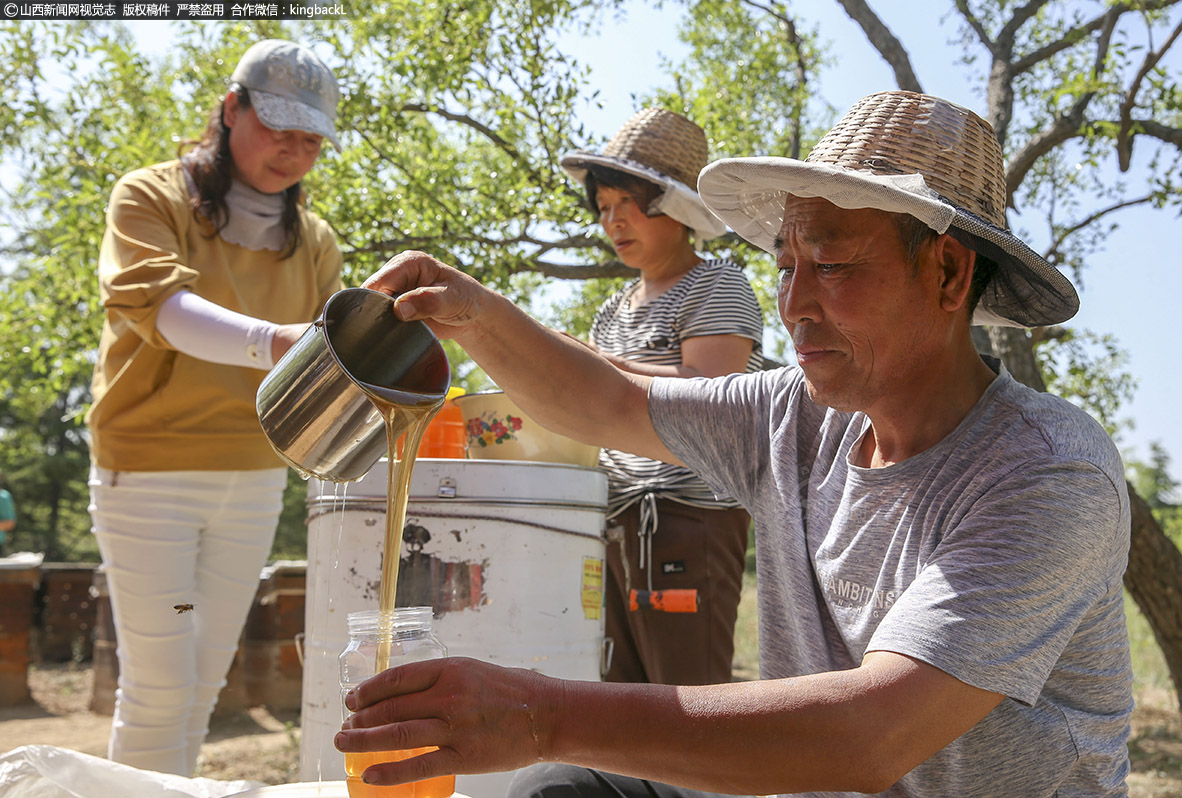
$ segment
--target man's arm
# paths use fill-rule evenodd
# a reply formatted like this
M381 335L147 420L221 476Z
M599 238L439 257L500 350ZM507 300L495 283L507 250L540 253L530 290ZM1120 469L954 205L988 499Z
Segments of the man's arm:
M393 784L451 773L477 773L512 769L543 761L557 761L711 791L752 794L822 790L882 791L983 719L1004 697L970 686L927 664L891 652L871 652L859 668L788 679L689 687L568 681L466 659L446 659L394 668L366 681L348 696L347 705L356 711L335 741L340 751L378 751L438 745L439 750L417 758L376 766L366 772L374 783Z
M669 462L678 462L658 438L648 413L648 377L625 374L588 347L535 321L505 298L483 287L476 280L420 252L405 252L392 259L362 285L397 297L395 308L400 319L425 321L438 337L454 339L526 413L548 429L587 443L626 451Z

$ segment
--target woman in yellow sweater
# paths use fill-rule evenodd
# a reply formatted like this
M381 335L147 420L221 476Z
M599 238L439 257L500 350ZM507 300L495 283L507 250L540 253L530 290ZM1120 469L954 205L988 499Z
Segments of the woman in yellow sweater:
M87 417L91 438L91 516L108 581L117 634L120 675L109 752L112 760L151 770L191 775L272 543L287 473L263 435L255 411L255 392L266 371L289 348L341 284L341 255L328 224L305 207L300 181L318 159L325 138L339 148L334 127L339 92L331 71L310 49L282 40L263 40L248 49L232 75L230 89L213 114L200 141L177 160L133 171L119 180L111 195L99 263L101 298L106 314L93 384L94 403Z

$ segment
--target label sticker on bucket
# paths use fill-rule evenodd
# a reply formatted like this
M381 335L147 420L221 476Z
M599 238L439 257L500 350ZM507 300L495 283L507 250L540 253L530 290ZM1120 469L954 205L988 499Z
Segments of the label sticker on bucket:
M599 558L583 557L582 588L581 592L582 604L585 620L600 620L603 603L603 578L604 560Z

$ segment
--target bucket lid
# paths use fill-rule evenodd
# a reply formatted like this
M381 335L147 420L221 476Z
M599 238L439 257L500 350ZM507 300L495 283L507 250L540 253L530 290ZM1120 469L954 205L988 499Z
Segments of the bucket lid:
M496 502L509 501L519 504L533 503L551 505L590 506L607 509L607 479L601 470L566 464L495 460L476 460L452 458L420 458L415 460L410 487L410 501L460 500ZM385 500L388 487L387 462L384 457L362 479L350 484L344 502ZM319 496L323 501L341 501L336 484L310 480L308 490L309 504Z

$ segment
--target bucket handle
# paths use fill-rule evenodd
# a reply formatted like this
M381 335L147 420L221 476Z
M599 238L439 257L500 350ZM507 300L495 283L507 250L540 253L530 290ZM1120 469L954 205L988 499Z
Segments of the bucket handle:
M611 664L614 652L614 639L610 637L605 636L602 641L600 671L601 680L606 678L608 672Z
M302 631L295 634L293 638L298 661L302 669L304 667L305 659L304 645L305 639L305 633Z

